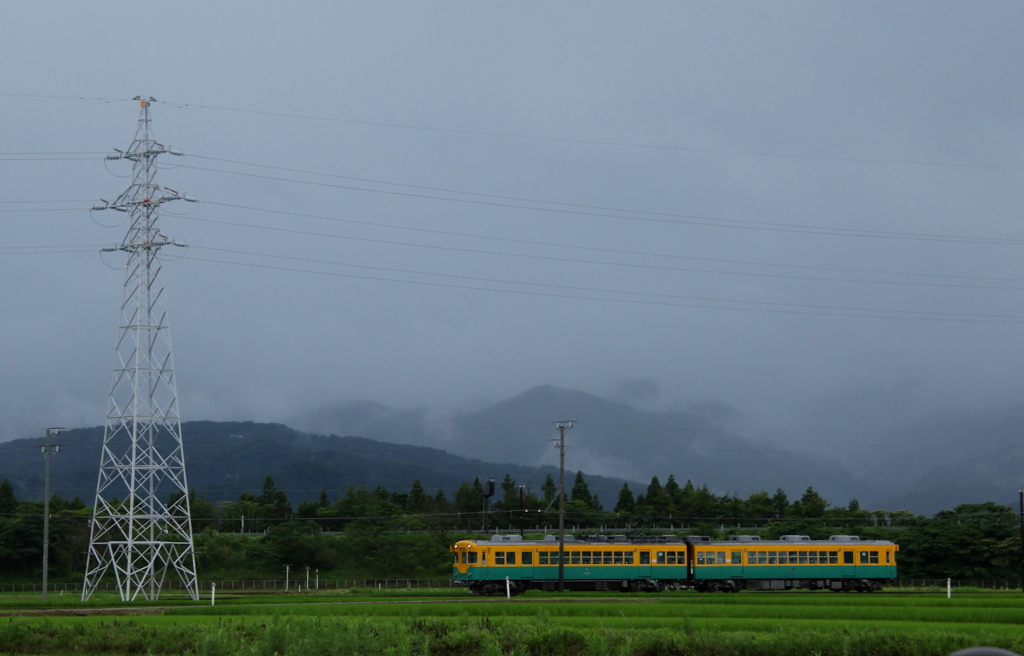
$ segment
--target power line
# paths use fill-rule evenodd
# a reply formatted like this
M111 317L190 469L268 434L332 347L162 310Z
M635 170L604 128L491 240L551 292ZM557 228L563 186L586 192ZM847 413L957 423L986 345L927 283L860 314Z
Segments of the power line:
M718 270L689 267L676 267L661 265L628 263L550 256L492 251L368 238L332 235L336 238L430 249L450 250L480 254L626 268L747 277L894 286L914 286L959 289L1024 290L1024 287L955 284L949 283L857 279ZM612 249L556 244L498 237L481 236L424 229L408 228L412 231L465 237L528 245L552 246L627 255L646 255L642 253ZM292 212L279 212L285 214L348 223L381 227L373 222L325 217ZM240 227L274 230L278 228L206 219L190 216L179 216L187 220L218 223ZM277 211L214 202L213 205L272 212ZM672 258L717 261L712 258L692 258L685 256L646 254L652 256ZM291 229L279 229L314 236L333 236L326 233L313 233ZM914 275L922 277L928 274L909 274L870 272L880 275ZM757 265L757 263L724 260L730 263ZM1024 283L1021 279L997 279L1002 280ZM954 276L935 276L943 278L961 278ZM968 279L988 279L978 277Z
M0 209L0 213L28 213L51 212L84 212L88 211L88 208L18 208L14 209L8 208Z
M645 251L637 251L503 237L398 225L387 223L273 209L254 206L204 200L203 204L253 211L406 231L527 245L646 257L652 257L740 265L829 272L945 279L1024 283L1024 279L986 276L972 276L818 266L703 257ZM721 271L701 269L663 267L655 265L645 265L582 261L589 263L691 272L757 276L875 284L910 284L888 281L836 279L799 276L776 276L769 274ZM60 201L28 200L24 201L0 201L9 204L91 202L91 200L76 200ZM54 211L86 211L88 208L61 208L52 210L13 209L9 210L0 209L0 212ZM1011 287L965 286L966 288L993 289L1018 289ZM531 257L527 255L507 253L503 255L515 257ZM573 261L559 257L560 261Z
M685 146L545 136L506 132L462 129L342 118L198 104L165 102L162 103L179 109L204 109L327 122L394 128L423 131L563 143L702 153L713 154L856 163L937 167L1023 170L1023 165L982 164L875 158L865 158L819 155L776 153L760 151L717 149Z
M0 97L24 98L53 99L81 100L92 103L107 103L126 102L134 99L124 98L111 98L82 96L62 95L29 94L13 93L0 93Z
M823 311L790 309L737 307L731 306L680 303L600 297L463 285L424 281L418 281L313 270L188 256L188 259L238 266L366 280L435 287L543 297L598 301L650 306L729 310L782 314L860 318L966 323L1024 324L1024 316L981 315L912 311L924 315L938 315L934 316L902 316L881 313L898 313L898 310L863 310L839 308L834 311L828 311L826 306L803 306L796 304L776 304L786 306L819 308ZM738 301L720 300L724 303L763 303L755 301ZM868 314L876 311L880 314Z
M9 200L0 200L0 204L24 204L47 203L67 203L86 202L91 203L95 201L95 199L74 199L72 200L23 200L19 201Z
M428 249L507 257L635 269L659 270L692 273L701 273L747 277L752 277L860 284L875 284L891 286L916 286L961 289L982 289L1011 291L1024 290L1024 287L985 285L969 285L904 281L883 281L831 278L750 272L735 272L645 264L625 263L518 253L511 253L461 247L426 244L341 235L311 231L201 218L192 216L179 216L186 220L311 236ZM305 258L284 258L302 261L350 266L356 266L343 263L322 261ZM280 257L272 254L253 253L244 251L234 251L241 254L258 255L269 257ZM425 272L416 272L425 275L435 275Z
M204 200L203 204L239 209L383 228L517 244L579 250L613 254L686 260L729 264L830 272L963 280L1024 283L1024 279L980 276L969 276L830 267L774 263L757 261L724 259L642 251L636 251L501 237L413 227L370 221L264 208L252 206ZM736 272L720 272L712 270L675 268L650 265L572 260L559 256L558 261L573 261L620 266L693 272L774 277L767 274ZM886 284L904 284L891 281L866 281L793 276L795 279ZM995 289L1018 289L1011 287L968 286L968 288ZM509 257L532 257L528 255L505 253Z
M342 262L276 255L210 247L192 247L204 250L273 258L309 263L322 264L396 273L401 273L467 280L478 282L509 284L590 292L705 301L809 308L835 310L906 314L969 316L976 316L990 318L1005 318L1024 319L1024 315L983 315L907 310L890 310L886 309L812 305L699 297L669 294L560 285L549 283L538 283L452 274L445 274L367 265L359 265Z
M485 206L538 211L577 216L618 219L668 224L755 230L802 234L812 234L880 239L1006 245L1024 245L1024 239L1007 238L973 237L954 235L867 230L766 222L735 219L726 219L696 215L674 214L675 219L653 216L636 216L533 206L460 198L456 198L313 181L203 167L181 164L181 168L283 182L396 196Z
M549 136L497 131L477 130L331 117L303 114L170 101L157 101L169 107L188 110L203 109L326 122L444 133L562 143L726 155L804 160L911 166L1016 170L1024 170L1024 165L948 162L902 159L874 158L773 152L645 143ZM133 99L61 95L0 93L0 97L81 100L94 104L126 102Z

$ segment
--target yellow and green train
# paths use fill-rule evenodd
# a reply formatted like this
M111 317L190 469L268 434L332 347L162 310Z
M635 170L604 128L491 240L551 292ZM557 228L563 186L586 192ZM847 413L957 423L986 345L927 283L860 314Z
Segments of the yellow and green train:
M579 540L566 536L564 551L564 580L566 590L658 591L688 587L702 592L751 590L828 589L835 591L874 591L896 576L896 555L899 546L889 541L861 541L857 536L835 535L826 540L810 540L808 536L787 535L771 542L755 536L735 536L728 541L711 541L704 536L630 538L618 535ZM477 594L518 594L530 589L556 590L558 585L559 550L556 536L548 535L543 540L525 541L518 536L496 535L488 541L463 540L450 547L454 557L454 579Z

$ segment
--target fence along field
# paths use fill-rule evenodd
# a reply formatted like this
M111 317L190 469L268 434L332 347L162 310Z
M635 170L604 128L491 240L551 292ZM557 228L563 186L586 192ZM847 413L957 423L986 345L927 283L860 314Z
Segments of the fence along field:
M614 593L538 593L512 600L471 597L465 590L443 588L355 589L266 594L261 591L218 591L217 605L210 607L208 594L198 603L168 598L164 604L118 605L113 594L101 595L87 606L59 596L52 610L60 613L89 612L83 616L43 616L24 612L41 608L26 594L0 594L0 612L15 614L0 620L0 653L11 654L241 654L319 655L369 653L420 654L643 654L746 655L811 654L857 656L938 655L981 644L1022 652L1024 643L1024 595L1011 592L957 592L948 600L944 592L893 592L856 595L828 593L748 593L713 595L684 592L631 596ZM126 612L150 614L111 616Z

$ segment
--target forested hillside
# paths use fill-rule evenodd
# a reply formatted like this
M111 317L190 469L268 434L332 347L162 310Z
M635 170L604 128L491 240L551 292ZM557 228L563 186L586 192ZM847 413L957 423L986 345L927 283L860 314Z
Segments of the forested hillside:
M500 481L507 473L536 492L549 474L557 477L557 468L547 467L538 468L512 464L494 464L453 455L439 449L383 442L357 437L319 436L297 431L280 424L195 421L182 424L189 486L212 502L235 500L245 491L258 493L269 474L294 502L317 500L324 489L333 499L350 486L384 487L390 490L407 489L415 479L433 494L440 489L452 496L462 482L492 477ZM53 459L53 491L66 498L78 497L91 504L99 464L102 427L69 430L59 435L63 448ZM24 439L7 442L0 449L0 480L7 478L19 498L42 499L44 465L37 446L39 439ZM612 502L625 480L587 475L591 490L603 500Z

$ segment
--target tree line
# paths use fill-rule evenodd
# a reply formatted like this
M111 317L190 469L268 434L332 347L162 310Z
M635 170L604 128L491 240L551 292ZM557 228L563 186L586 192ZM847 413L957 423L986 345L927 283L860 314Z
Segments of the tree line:
M461 484L450 500L442 489L431 495L417 479L406 492L352 485L333 500L324 489L318 500L293 505L268 475L259 494L244 493L235 501L214 504L192 490L189 494L200 576L212 578L278 578L284 566L310 567L336 577L435 577L450 574L448 546L456 540L496 530L510 531L557 525L558 487L550 475L536 492L506 475L491 497L484 497L489 487L478 479ZM566 522L578 535L610 530L638 535L683 531L722 540L735 533L755 533L769 540L785 534L805 534L819 540L839 532L898 542L901 578L1017 579L1020 575L1021 549L1016 515L1010 508L993 503L964 505L929 518L902 511L867 511L854 500L836 507L810 487L792 502L783 490L754 492L746 497L718 495L689 481L681 485L670 475L663 486L655 476L640 495L624 484L614 507L609 511L589 489L584 475L577 471L566 494ZM0 482L0 576L29 579L40 574L43 502L17 499L8 481ZM84 570L91 510L78 497L68 502L55 494L51 499L51 575L55 580L79 578Z

